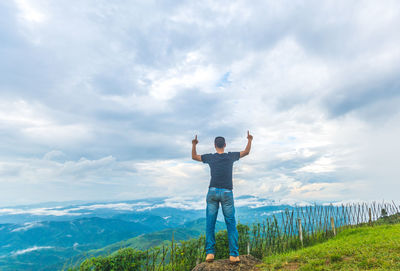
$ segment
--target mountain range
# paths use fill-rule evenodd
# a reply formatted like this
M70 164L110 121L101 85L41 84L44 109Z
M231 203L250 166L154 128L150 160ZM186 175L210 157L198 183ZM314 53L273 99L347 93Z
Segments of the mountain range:
M174 240L186 240L197 237L205 233L205 199L159 198L114 202L68 203L50 203L27 206L0 207L0 270L56 270L90 256L107 255L123 247L131 247L139 249L145 249L170 241L174 232ZM260 221L269 216L280 212L286 208L291 208L290 204L282 204L252 196L242 196L235 199L237 221L244 224ZM219 212L216 230L225 229L222 212Z

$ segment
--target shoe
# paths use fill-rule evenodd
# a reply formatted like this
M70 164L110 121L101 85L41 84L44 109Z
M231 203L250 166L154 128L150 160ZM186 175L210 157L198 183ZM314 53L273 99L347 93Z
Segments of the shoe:
M240 263L240 259L239 256L235 257L234 256L230 256L229 260L231 264L236 264Z
M213 262L214 260L214 254L207 254L206 258L206 262Z

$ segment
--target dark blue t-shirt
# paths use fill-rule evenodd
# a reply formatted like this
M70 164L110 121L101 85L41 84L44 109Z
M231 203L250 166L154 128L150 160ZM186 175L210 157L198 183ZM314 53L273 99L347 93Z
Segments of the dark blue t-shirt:
M202 162L209 164L211 173L211 179L209 187L224 188L232 190L233 187L232 182L232 177L233 163L238 160L239 160L240 156L240 152L230 152L226 153L221 154L217 153L212 154L210 153L201 155Z

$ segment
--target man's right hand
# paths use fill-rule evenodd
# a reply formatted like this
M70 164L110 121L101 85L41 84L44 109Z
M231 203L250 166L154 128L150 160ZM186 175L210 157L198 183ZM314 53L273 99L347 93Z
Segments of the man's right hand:
M247 139L249 140L253 140L253 136L249 134L249 131L247 131Z
M195 135L195 139L192 140L192 144L194 145L198 144L197 135Z
M248 140L247 145L245 149L245 150L240 152L240 158L241 158L249 154L250 153L251 145L253 138L253 136L249 134L249 131L247 131L247 138Z

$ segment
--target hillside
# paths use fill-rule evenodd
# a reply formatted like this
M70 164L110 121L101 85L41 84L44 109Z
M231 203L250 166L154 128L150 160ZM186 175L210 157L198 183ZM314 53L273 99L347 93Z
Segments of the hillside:
M288 253L270 256L263 259L263 264L257 266L264 270L367 270L371 269L376 270L400 270L400 224L384 225L370 227L360 227L346 230L340 233L335 237L326 242Z
M186 223L181 227L174 228L170 228L155 232L143 234L132 238L111 244L100 249L91 250L86 254L93 256L112 254L122 248L126 248L128 247L143 250L166 243L166 244L170 242L172 238L172 233L174 233L174 238L176 241L183 240L188 240L192 238L196 238L202 234L204 234L205 226L206 221L204 217L199 219ZM216 226L216 231L222 230L226 228L225 223L217 221Z

